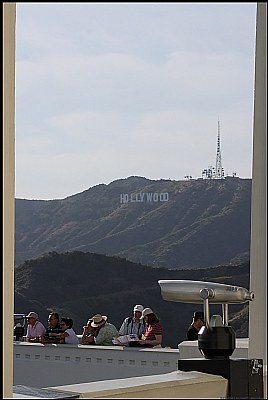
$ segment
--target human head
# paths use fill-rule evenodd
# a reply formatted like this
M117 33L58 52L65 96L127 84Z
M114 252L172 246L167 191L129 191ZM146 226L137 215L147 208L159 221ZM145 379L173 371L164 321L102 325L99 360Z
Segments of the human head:
M89 318L86 324L86 326L84 326L84 330L86 327L86 332L89 333L94 333L94 332L96 328L92 327L91 324L93 321L91 318Z
M135 305L133 309L133 313L134 319L139 320L140 320L141 316L142 316L142 312L144 308L143 306L138 304L139 305Z
M59 314L56 312L51 312L48 317L48 322L51 327L56 327L59 323Z
M151 314L153 314L153 312L151 308L144 308L142 312L142 318L143 318L148 315Z
M193 325L197 328L201 328L204 324L204 313L200 311L196 311L195 313L194 311L193 318Z
M200 320L204 323L204 312L200 311L195 311L197 312L194 312L193 316L193 320L195 321Z
M106 323L107 319L107 316L104 316L100 314L97 314L90 318L92 319L91 326L94 328L98 328L102 326Z
M38 319L39 318L37 313L32 311L31 312L30 311L26 317L28 325L29 324L33 326L36 322Z
M69 328L72 328L73 324L73 320L71 318L67 317L63 317L61 318L61 322L60 324L61 328L65 330Z
M151 325L157 322L159 322L159 320L155 313L153 312L151 308L144 308L144 310L142 312L142 319L143 317L146 323L146 324Z

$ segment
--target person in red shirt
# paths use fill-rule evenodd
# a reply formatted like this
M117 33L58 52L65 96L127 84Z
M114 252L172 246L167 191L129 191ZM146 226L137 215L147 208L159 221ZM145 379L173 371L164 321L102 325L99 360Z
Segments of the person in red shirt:
M142 318L144 318L146 325L146 330L141 340L139 340L140 345L143 345L147 347L161 347L163 332L161 324L160 325L159 320L155 313L149 308L145 308L142 313Z

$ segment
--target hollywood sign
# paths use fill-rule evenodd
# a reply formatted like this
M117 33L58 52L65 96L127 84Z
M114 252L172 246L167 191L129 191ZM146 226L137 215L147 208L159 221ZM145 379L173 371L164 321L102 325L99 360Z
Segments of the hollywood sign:
M144 193L124 194L120 194L120 202L121 204L126 203L138 202L136 203L144 202L150 203L161 202L165 202L169 200L169 193L165 192L163 193Z

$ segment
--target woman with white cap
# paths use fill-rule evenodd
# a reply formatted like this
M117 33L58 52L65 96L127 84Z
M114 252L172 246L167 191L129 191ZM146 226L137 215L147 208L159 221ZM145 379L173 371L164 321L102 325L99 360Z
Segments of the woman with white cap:
M146 330L141 340L139 340L140 345L143 345L147 347L161 347L163 332L161 324L160 325L159 320L155 313L149 308L145 308L142 313L142 319L143 317L146 323Z

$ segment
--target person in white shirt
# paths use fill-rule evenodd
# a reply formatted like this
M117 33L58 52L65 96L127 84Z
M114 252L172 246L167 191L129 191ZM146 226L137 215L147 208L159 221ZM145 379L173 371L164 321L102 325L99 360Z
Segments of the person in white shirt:
M56 337L60 339L60 343L70 344L74 344L75 345L79 344L79 340L75 332L72 328L73 324L73 320L71 318L67 317L62 317L61 320L60 326L63 331L62 333L55 333L53 332L49 333L49 337L53 337L52 336Z
M141 318L142 316L142 312L144 308L142 305L135 305L133 311L133 315L130 317L125 318L119 330L119 335L137 334L139 338L141 338L146 329L146 325L144 321L145 320Z

